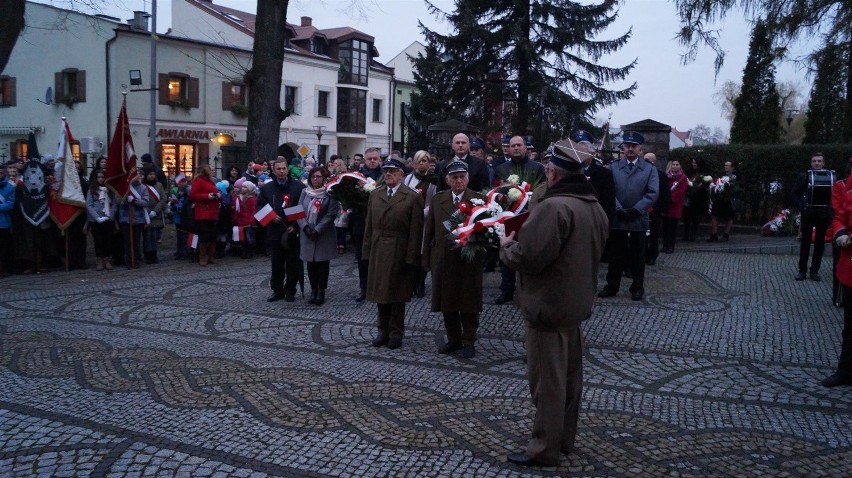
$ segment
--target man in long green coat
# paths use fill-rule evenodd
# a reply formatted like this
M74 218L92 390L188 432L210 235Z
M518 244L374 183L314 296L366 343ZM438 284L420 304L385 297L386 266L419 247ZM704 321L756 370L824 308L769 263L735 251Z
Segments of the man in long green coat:
M432 272L432 312L442 312L448 341L438 351L442 354L448 354L461 349L463 358L472 358L475 354L474 344L479 323L479 314L482 310L484 254L478 254L473 263L468 263L462 258L461 253L447 237L448 231L444 224L458 208L460 203L470 204L471 199L478 199L485 202L486 197L467 188L469 180L467 165L461 161L453 161L445 167L446 181L450 189L440 192L433 197L425 225L424 238L423 267Z
M377 188L371 193L368 201L362 257L368 261L367 300L378 304L378 335L370 344L376 348L386 344L391 350L401 347L404 328L405 304L412 297L414 273L419 266L423 229L423 201L419 193L401 183L404 176L402 161L391 157L382 164L384 185Z

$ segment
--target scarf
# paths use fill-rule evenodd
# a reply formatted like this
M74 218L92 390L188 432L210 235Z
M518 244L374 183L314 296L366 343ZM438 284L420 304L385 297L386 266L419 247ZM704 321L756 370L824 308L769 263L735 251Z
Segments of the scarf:
M323 203L327 197L326 187L322 187L317 189L305 188L305 196L311 199L309 206L306 211L307 216L306 221L311 225L316 225L318 221L320 211Z
M413 173L415 178L422 183L427 183L437 185L439 184L439 178L437 172L428 173L424 175L419 173L415 170Z
M103 208L103 214L108 217L111 209L111 205L109 197L109 193L107 187L103 186L98 186L98 199L101 204Z

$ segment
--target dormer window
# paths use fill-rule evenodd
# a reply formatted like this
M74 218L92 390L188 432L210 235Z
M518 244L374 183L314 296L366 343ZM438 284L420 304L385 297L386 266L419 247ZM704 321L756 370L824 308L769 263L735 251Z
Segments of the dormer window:
M316 54L321 55L327 55L326 41L320 37L314 36L311 40L311 51Z
M368 82L368 74L371 48L370 44L362 40L353 39L340 44L339 54L340 64L338 82L345 83L367 86Z

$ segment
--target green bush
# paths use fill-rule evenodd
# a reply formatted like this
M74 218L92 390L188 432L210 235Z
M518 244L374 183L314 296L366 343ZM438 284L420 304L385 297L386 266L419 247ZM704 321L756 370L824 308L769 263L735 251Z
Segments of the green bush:
M838 180L846 177L846 159L852 157L852 144L832 144L828 145L709 145L671 150L670 160L679 160L688 173L691 169L692 159L703 158L714 179L723 174L724 162L728 160L736 160L741 178L742 198L745 204L744 210L737 219L740 223L760 226L773 217L780 209L792 206L791 192L796 176L810 168L810 159L813 153L822 152L826 161L826 168L835 170ZM774 194L770 194L770 184L774 181L780 181L781 189Z

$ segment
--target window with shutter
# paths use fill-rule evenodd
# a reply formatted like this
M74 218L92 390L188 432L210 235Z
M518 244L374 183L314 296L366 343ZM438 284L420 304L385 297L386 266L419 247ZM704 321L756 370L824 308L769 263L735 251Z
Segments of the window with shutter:
M10 107L16 105L16 89L15 78L4 75L0 76L0 107Z

